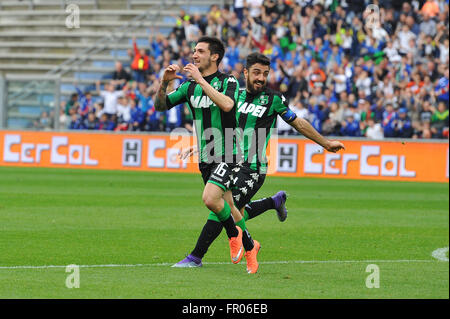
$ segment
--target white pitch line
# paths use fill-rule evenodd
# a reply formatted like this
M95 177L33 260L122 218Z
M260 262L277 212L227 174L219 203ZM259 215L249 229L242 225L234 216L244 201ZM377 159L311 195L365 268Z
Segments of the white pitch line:
M295 261L262 261L258 264L268 264L266 265L275 264L329 264L352 263L427 263L436 262L436 260L309 260L311 261L303 260L299 260ZM166 267L171 266L175 263L153 263L149 264L110 264L88 265L77 265L81 268L118 268L120 267L125 268L148 267ZM31 266L24 265L22 266L0 266L0 270L3 269L9 270L16 269L42 269L61 268L65 268L69 265L53 265ZM203 265L232 265L232 262L204 262Z
M447 255L449 251L449 247L445 247L443 248L439 248L435 250L432 252L432 256L440 261L444 261L448 262L449 260L449 258L445 255Z

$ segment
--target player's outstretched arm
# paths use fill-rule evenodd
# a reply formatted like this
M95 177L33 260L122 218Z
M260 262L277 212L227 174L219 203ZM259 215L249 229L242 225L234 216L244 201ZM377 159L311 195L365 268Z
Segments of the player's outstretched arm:
M181 160L184 160L198 153L198 150L196 145L194 146L192 146L184 150L180 151L179 155L178 155Z
M231 111L235 104L233 100L229 97L213 88L203 77L197 67L193 64L187 64L183 71L190 72L192 78L202 87L204 93L221 109L225 112Z
M164 111L168 110L168 107L166 102L167 90L168 87L170 82L175 79L181 79L183 78L175 73L179 71L179 69L180 69L178 65L173 64L168 66L165 70L158 89L155 101L155 109L158 111Z
M297 131L306 137L310 139L326 149L328 151L334 153L342 149L346 150L344 146L340 141L329 140L324 137L318 132L314 128L309 122L301 118L297 117L294 121L289 124L294 127Z

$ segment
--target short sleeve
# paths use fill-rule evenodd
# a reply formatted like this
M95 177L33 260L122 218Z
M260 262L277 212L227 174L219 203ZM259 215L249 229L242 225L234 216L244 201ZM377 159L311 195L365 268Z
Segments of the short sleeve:
M239 84L237 80L234 76L230 76L225 79L223 87L223 94L227 96L232 99L235 105L238 98L239 92Z
M275 95L273 101L272 106L277 114L281 116L281 117L285 122L290 123L295 120L297 116L296 115L293 111L289 109L286 98L282 95L283 94L278 95L279 94Z

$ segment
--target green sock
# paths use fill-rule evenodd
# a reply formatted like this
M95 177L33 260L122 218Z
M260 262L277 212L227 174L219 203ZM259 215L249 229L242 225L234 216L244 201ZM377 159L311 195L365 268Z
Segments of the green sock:
M247 211L247 210L244 209L244 215L243 219L246 221L249 220L249 215Z
M245 221L243 217L240 221L235 223L238 226L243 230L241 231L245 231L246 229Z
M227 202L225 200L224 203L224 207L220 212L216 214L221 223L222 222L226 221L230 216L231 214L231 209Z
M208 217L208 220L212 220L218 222L220 222L219 218L216 216L218 215L213 212L211 210L210 213Z

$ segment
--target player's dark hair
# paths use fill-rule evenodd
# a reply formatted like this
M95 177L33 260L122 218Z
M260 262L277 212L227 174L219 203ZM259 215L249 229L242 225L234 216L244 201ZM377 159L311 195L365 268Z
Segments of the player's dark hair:
M257 52L253 52L247 56L246 63L246 69L249 70L251 66L258 63L264 65L271 67L270 66L270 59L266 56L262 54Z
M219 65L224 56L225 52L225 47L223 43L220 39L213 37L205 36L201 36L197 42L197 43L204 42L204 43L208 43L208 47L212 55L213 54L217 54L220 56L219 57L216 62L217 66Z

